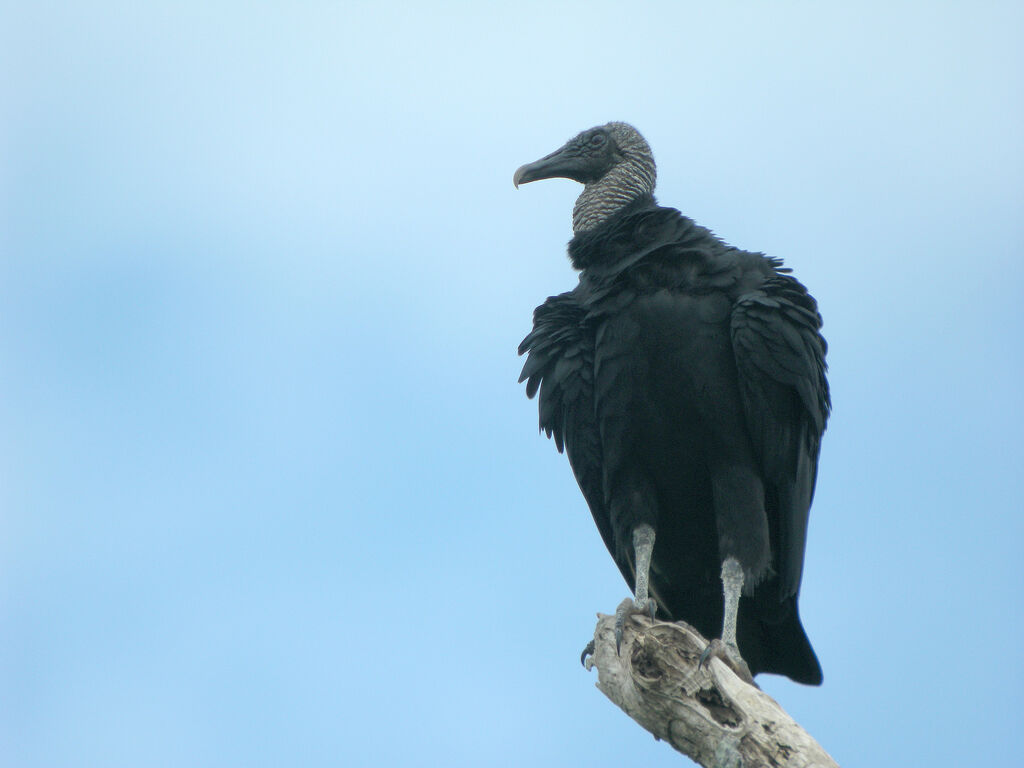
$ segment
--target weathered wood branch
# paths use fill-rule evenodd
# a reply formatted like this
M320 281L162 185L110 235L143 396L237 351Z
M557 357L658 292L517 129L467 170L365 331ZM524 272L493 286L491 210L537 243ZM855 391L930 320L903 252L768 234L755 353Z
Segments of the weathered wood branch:
M587 662L589 668L596 666L599 673L597 687L629 716L654 735L706 768L777 768L838 767L833 758L766 693L740 679L724 662L714 656L700 669L697 663L708 642L688 624L653 621L644 615L633 615L626 623L620 654L616 653L613 616L600 615L594 636L595 650Z

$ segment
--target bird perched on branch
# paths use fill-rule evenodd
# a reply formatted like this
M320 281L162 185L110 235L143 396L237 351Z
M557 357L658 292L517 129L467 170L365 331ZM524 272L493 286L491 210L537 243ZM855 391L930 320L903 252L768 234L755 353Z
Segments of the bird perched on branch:
M658 206L653 196L657 169L649 145L634 127L614 121L582 132L556 151L515 171L514 185L560 176L585 185L573 209L569 258L581 275L574 290L549 298L535 310L533 329L519 348L528 355L521 378L531 399L539 392L540 428L565 452L604 541L636 598L618 611L619 632L629 610L655 611L663 618L686 621L712 640L709 650L739 671L779 673L801 683L821 684L821 668L799 619L798 604L809 513L816 480L820 441L831 408L817 302L777 259L731 247L675 209Z

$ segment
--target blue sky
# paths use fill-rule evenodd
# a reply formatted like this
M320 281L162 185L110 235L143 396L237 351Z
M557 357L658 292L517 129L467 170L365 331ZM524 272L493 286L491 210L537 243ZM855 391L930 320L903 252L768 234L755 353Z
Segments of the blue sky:
M1017 3L536 4L259 3L5 4L0 14L0 422L0 766L507 765L677 765L679 760L603 699L577 661L598 610L610 612L626 592L561 455L536 433L536 406L522 395L516 351L536 304L576 282L564 254L576 185L559 180L513 190L511 173L584 128L616 118L638 126L659 160L659 196L736 245L782 257L821 302L834 400L809 538L801 612L826 674L820 690L762 677L765 686L843 765L1017 764L1011 736L1024 706L1022 587L1024 244L1024 9Z

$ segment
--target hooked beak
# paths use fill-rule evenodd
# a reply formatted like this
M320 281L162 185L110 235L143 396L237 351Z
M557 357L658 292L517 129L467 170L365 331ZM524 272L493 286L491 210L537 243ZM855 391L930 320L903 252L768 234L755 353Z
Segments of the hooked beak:
M517 189L519 185L538 180L553 178L566 178L585 183L583 179L586 169L586 162L571 145L567 144L558 150L534 162L519 167L514 173L513 182Z

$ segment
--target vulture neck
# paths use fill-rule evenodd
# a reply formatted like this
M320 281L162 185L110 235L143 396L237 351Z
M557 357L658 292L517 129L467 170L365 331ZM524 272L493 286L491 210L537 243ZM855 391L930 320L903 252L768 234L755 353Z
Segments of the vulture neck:
M636 158L618 164L607 173L598 181L586 184L573 209L573 231L575 235L595 228L636 199L653 193L655 178L655 170L652 158Z

